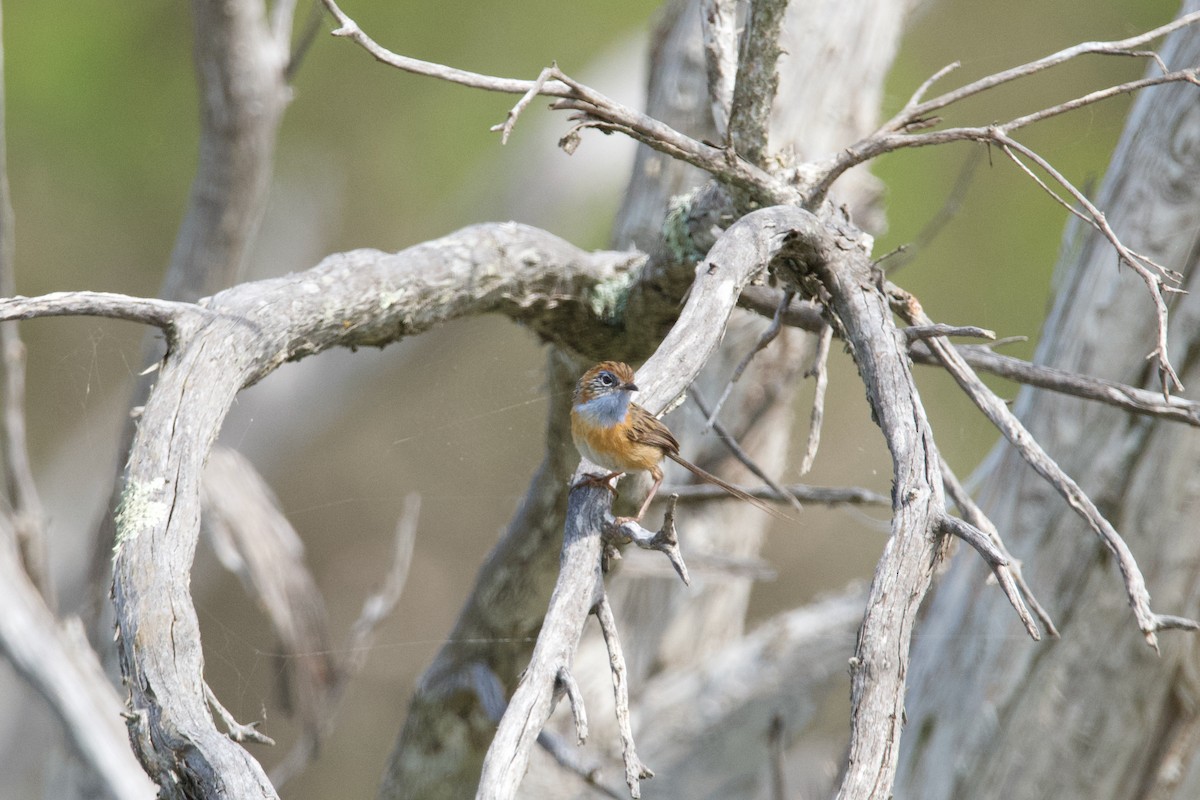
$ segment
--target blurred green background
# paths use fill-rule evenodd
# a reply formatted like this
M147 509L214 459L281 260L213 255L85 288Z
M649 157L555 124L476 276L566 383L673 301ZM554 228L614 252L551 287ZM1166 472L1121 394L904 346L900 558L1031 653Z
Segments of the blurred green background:
M283 369L243 395L222 436L261 468L305 541L339 641L382 572L404 493L418 490L424 499L415 566L396 616L384 626L320 761L283 794L295 798L372 796L416 678L444 637L484 555L514 509L540 456L545 405L540 344L501 318L459 323L379 352L331 353ZM489 129L514 101L401 73L378 64L351 43L321 33L300 69L278 147L271 205L250 265L250 279L306 269L331 252L363 246L393 251L475 222L512 219L539 225L586 247L604 247L634 151L628 142L591 133L571 158L554 145L565 121L535 102L506 148ZM73 288L156 295L183 210L196 159L197 117L188 8L181 3L42 0L5 5L8 149L17 225L18 291L30 295ZM887 231L878 233L877 255L918 240L940 214L945 227L894 276L939 320L1031 337L1006 352L1029 356L1045 309L1065 213L999 154L966 144L900 153L880 160L874 171L886 182ZM120 322L54 319L22 325L29 352L29 426L35 464L49 508L55 578L67 606L78 599L86 540L104 506L131 379L140 369L142 329ZM551 61L610 95L637 105L644 81L644 48L657 4L632 0L562 4L516 0L418 4L347 0L344 8L377 40L397 52L502 76L531 78ZM1020 1L997 5L945 1L928 3L913 19L887 93L889 114L930 74L955 59L964 65L935 88L945 88L1088 39L1120 39L1169 20L1178 6L1164 0ZM193 576L211 683L243 722L264 715L278 752L255 750L268 766L284 752L292 734L273 694L279 668L263 618L203 546ZM870 574L886 526L860 512L809 510L801 530L778 530L766 552L780 576L755 592L754 615L762 617ZM822 451L811 482L889 488L889 464L850 363L836 354ZM977 125L1003 120L1142 73L1138 59L1094 56L954 108L949 120ZM1120 98L1017 134L1082 186L1101 177L1130 100ZM963 476L982 458L996 437L943 375L922 368L918 375L942 449ZM44 766L29 758L5 765L0 798L28 796ZM34 721L0 747L11 755L58 734L51 723ZM0 667L0 697L24 691L6 667ZM956 190L968 161L974 161L966 191Z

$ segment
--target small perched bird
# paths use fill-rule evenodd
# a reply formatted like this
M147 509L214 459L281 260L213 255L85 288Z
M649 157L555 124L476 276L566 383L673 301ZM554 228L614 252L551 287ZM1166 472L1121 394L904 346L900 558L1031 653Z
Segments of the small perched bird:
M639 389L634 383L634 372L626 363L606 361L594 366L581 377L574 391L571 418L572 436L577 449L587 459L611 471L608 475L585 477L580 483L598 483L611 489L608 481L622 474L632 472L648 472L655 481L633 521L639 522L663 481L662 459L668 457L701 479L722 488L732 496L747 501L772 514L778 513L758 499L691 463L679 455L679 443L664 424L643 408L631 401L631 394Z

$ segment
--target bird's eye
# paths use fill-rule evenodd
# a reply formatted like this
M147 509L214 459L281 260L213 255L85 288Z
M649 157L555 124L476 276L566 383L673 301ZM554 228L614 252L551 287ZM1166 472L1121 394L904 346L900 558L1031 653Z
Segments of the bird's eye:
M600 383L606 386L611 386L615 384L615 380L611 373L606 372L602 372L599 376Z

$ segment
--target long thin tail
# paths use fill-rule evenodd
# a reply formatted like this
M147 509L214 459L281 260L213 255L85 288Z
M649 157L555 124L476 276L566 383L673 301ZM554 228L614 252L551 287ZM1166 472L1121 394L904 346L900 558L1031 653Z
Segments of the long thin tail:
M756 497L712 474L683 458L677 454L668 452L666 455L672 460L689 471L702 480L717 486L736 498L750 503L761 510L779 519L794 522L799 521L780 511L761 499Z

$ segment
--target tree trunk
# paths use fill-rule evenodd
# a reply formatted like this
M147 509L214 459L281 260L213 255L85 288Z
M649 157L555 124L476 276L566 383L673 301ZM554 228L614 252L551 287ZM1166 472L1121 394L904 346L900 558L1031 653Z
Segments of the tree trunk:
M987 569L973 553L963 552L937 586L914 651L908 717L895 796L925 800L987 798L1190 798L1199 796L1197 638L1184 633L1161 636L1161 658L1144 646L1109 554L1076 514L1002 441L980 474L985 509L1024 564L1026 579L1061 628L1061 641L1029 642L996 588L985 585ZM1146 576L1157 606L1169 613L1195 615L1200 595L1200 540L1194 528L1200 505L1200 435L1190 428L1057 394L1025 389L1016 403L1020 418L1124 533ZM1200 298L1197 294L1200 250L1200 115L1194 86L1183 84L1151 89L1138 96L1097 202L1128 246L1184 274L1184 295L1174 295L1170 348L1189 395L1200 382ZM1141 281L1128 269L1116 269L1116 257L1104 238L1073 219L1066 234L1054 305L1040 340L1039 362L1147 388L1160 386L1145 357L1154 345L1154 314ZM1162 55L1170 68L1200 62L1200 32L1190 26L1171 36Z

